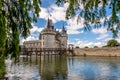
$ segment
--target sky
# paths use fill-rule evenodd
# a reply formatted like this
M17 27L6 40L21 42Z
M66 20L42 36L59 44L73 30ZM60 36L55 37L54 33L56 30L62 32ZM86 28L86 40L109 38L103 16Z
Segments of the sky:
M112 33L107 31L106 27L104 26L100 27L102 28L97 29L93 29L90 31L84 31L84 24L83 26L84 19L80 19L82 20L78 23L77 22L77 16L79 15L77 15L72 18L68 20L65 19L65 16L66 10L69 4L67 3L66 2L63 6L59 7L55 4L55 0L42 0L42 3L40 7L41 8L41 12L38 14L41 15L37 18L37 22L35 23L31 23L33 27L30 31L32 33L25 39L21 38L20 43L21 44L23 44L24 41L34 40L38 40L39 36L40 33L45 26L46 22L48 18L52 20L53 21L53 25L56 29L60 31L63 25L64 25L67 31L68 35L68 44L74 44L74 47L78 46L82 48L86 46L91 47L97 46L101 47L105 45L106 45L108 40L112 39ZM118 34L118 38L115 39L120 43L120 34Z

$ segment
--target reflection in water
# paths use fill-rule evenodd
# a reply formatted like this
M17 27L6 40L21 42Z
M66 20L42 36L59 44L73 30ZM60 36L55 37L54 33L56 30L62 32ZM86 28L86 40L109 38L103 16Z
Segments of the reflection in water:
M41 79L44 80L51 80L55 79L60 80L65 80L67 76L67 60L66 56L62 55L62 56L55 55L49 58L48 55L47 57L46 55L44 59L42 63L41 61L41 71L40 69Z
M120 80L120 58L117 57L113 58L115 57L108 58L110 57L67 57L64 55L45 55L47 56L38 57L36 60L36 56L32 56L31 60L30 58L21 57L20 60L20 62L15 64L16 63L13 63L9 60L6 61L7 71L6 77L7 75L9 78L9 80Z
M73 80L120 80L120 59L118 58L111 58L103 57L105 58L99 57L73 57L75 58L70 58L69 61L69 63L72 63L68 65L68 70L69 74L68 75L68 79ZM73 61L70 60L74 59L73 60Z

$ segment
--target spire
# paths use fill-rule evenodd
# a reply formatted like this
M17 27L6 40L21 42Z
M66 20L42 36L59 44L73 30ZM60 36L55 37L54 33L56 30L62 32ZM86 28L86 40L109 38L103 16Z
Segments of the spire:
M66 33L66 31L63 23L62 32L65 33Z
M51 27L49 25L49 17L46 24L46 28L47 28Z
M48 18L46 25L46 28L52 28L52 20Z

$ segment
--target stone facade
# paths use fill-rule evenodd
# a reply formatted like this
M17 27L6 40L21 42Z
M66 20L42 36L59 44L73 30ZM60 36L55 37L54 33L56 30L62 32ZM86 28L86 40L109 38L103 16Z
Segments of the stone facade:
M99 56L112 57L113 56L114 57L119 56L120 58L120 47L108 47L104 48L75 48L74 51L74 55L79 56Z
M61 32L57 31L56 30L54 27L53 25L52 27L52 20L48 19L48 20L45 27L41 32L39 36L39 40L26 41L23 43L23 47L24 46L27 48L33 47L38 48L67 48L67 41L68 37L67 32L64 27L63 25Z

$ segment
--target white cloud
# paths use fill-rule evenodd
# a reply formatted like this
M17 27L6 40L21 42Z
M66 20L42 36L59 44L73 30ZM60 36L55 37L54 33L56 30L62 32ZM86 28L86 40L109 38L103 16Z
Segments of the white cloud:
M85 26L83 25L84 23L84 19L81 19L81 22L77 23L77 21L78 15L73 18L68 20L67 23L68 25L66 27L69 35L70 34L77 34L84 33L84 31L80 31L79 29L81 29Z
M23 45L23 42L26 41L37 40L39 38L31 35L29 36L25 39L21 39L20 41L20 45Z
M114 38L108 37L107 39L106 37L103 41L107 42L106 43L110 40Z
M40 14L40 18L42 18L46 20L47 20L49 16L50 20L51 18L54 24L55 23L59 21L66 21L67 25L65 26L67 29L68 34L79 34L84 32L82 30L82 32L78 30L82 28L83 28L84 19L81 19L81 22L77 23L77 21L78 15L71 19L67 20L65 19L66 13L67 8L69 4L67 3L66 3L62 6L64 7L58 7L57 5L53 4L48 8L45 8L41 7L41 12L38 14Z
M115 39L120 43L120 38Z
M109 36L107 32L107 28L105 27L100 27L102 28L93 29L92 32L99 35L96 39L99 40L107 38Z
M81 39L76 38L73 40L78 41Z
M40 18L46 19L47 20L49 16L49 14L46 8L42 8L41 6L41 12L38 14L40 14Z
M32 23L33 28L30 29L30 35L25 39L21 39L20 42L21 46L22 45L24 41L37 40L38 40L39 36L39 33L44 29L40 27L40 28L37 26L36 26ZM35 34L34 32L39 32Z
M88 41L84 41L79 39L75 39L75 42L69 42L69 44L74 44L74 47L79 46L81 48L85 48L83 47L87 46L91 48L93 48L95 46L101 47L107 44L105 43L107 42L94 42L90 41L92 42Z
M97 40L99 40L107 38L109 35L107 34L100 34L98 38L97 36Z
M26 38L25 41L34 40L38 39L37 38L33 36L30 36Z
M84 31L81 31L68 29L67 32L69 34L77 34L84 33Z
M66 12L67 6L68 8L68 3L66 3L66 5L65 3L63 7L58 7L57 5L53 4L48 8L45 8L41 7L41 12L38 14L40 14L40 18L42 18L46 20L47 20L49 16L50 20L51 18L54 24L55 23L59 21L63 21L61 20L66 21L65 18Z
M102 28L94 29L92 31L93 33L98 34L102 34L107 33L107 28L105 27L100 27Z
M35 32L40 32L44 29L42 28L38 28L40 27L33 25L35 24L32 24L33 28L29 30L31 31L30 32L31 34Z
M118 38L115 39L120 43L120 32L118 32Z
M29 30L31 31L30 32L31 34L37 31L38 29L38 27L37 27L33 25L32 24L33 28Z

